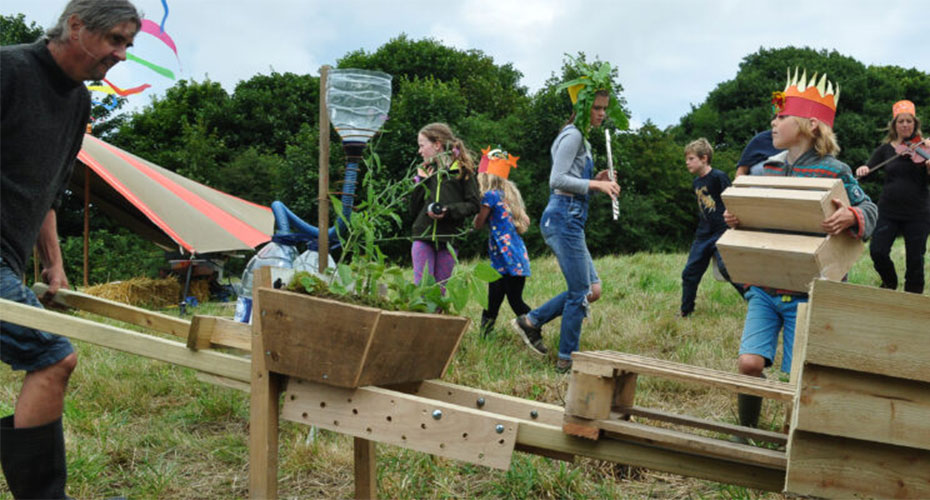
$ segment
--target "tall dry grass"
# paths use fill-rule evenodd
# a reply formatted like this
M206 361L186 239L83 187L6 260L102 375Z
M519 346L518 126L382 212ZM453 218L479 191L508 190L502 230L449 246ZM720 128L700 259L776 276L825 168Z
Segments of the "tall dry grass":
M75 498L101 498L119 495L134 499L177 498L248 498L248 397L244 393L198 382L193 371L75 341L80 361L70 383L64 418L68 452L68 493ZM745 308L736 291L707 274L700 287L696 312L686 320L675 318L680 296L679 276L686 254L642 254L602 258L595 263L604 282L604 294L583 325L582 350L612 349L733 372ZM569 464L518 452L509 471L496 471L385 445L378 445L378 488L382 498L780 498L775 494L585 459ZM506 324L513 316L505 302L494 335L482 339L474 326L467 332L445 381L561 405L569 378L554 371L554 355L544 359L532 355ZM348 437L323 431L312 434L307 426L281 422L279 485L282 498L345 498L353 496L352 440ZM735 423L734 397L718 390L642 376L636 395L639 405ZM533 276L528 280L525 298L530 305L537 306L563 288L564 282L552 257L533 260ZM0 366L0 413L10 415L23 375ZM875 286L879 285L866 253L850 274L850 282ZM766 402L762 425L777 429L785 419L783 405ZM544 327L545 341L553 354L558 344L558 320ZM232 309L209 303L196 312L203 314L231 315ZM903 247L899 241L892 255L901 270ZM476 321L481 311L474 305L466 313ZM0 485L0 498L11 498L4 484Z

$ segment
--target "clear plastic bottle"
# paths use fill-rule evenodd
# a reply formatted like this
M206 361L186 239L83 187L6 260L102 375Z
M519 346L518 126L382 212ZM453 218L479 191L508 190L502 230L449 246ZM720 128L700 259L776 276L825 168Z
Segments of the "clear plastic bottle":
M253 278L255 270L261 267L276 267L289 269L294 267L294 261L297 257L297 249L293 246L280 244L273 242L269 242L257 252L248 263L243 274L238 292L238 296L234 320L245 323L251 323L252 290Z

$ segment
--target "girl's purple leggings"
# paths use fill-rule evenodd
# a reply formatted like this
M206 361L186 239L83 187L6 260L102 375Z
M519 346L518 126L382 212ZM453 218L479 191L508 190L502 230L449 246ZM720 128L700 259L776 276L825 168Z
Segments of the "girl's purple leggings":
M431 243L417 240L413 242L411 253L412 257L414 274L414 283L419 284L423 276L424 268L428 268L428 272L440 283L446 280L451 276L455 262L455 258L448 250L444 243L435 245Z

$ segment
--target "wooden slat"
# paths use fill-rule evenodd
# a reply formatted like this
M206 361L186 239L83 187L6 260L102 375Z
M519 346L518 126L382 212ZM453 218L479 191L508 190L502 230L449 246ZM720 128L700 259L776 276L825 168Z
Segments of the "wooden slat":
M783 445L787 443L788 438L787 434L720 422L703 419L696 417L671 413L643 407L636 406L625 409L623 413L648 419L707 430L719 433L743 437L759 441L769 442ZM620 413L612 413L611 419L618 419L623 415Z
M819 278L841 280L860 256L864 248L862 242L853 238L845 232L839 235L818 236L731 229L725 232L717 242L717 247L734 282L747 283L792 291L807 292L812 280Z
M811 233L825 233L821 225L825 219L834 213L836 209L831 200L835 198L848 201L842 182L837 180L830 191L803 190L751 187L729 187L721 195L728 211L738 217L742 229L772 229Z
M249 361L240 357L228 354L209 351L191 351L183 343L127 330L64 314L37 308L2 299L0 299L0 315L4 321L56 334L129 353L201 371L236 380L249 381Z
M358 437L354 437L354 468L355 490L355 498L364 500L377 498L377 477L376 454L376 446L374 442Z
M792 432L788 450L788 467L786 476L785 491L792 494L831 498L900 498L923 499L930 498L930 451L914 448L894 446L859 440L835 437L796 430Z
M264 353L263 316L261 312L261 291L266 290L271 284L271 270L265 266L255 270L253 282L253 296L252 335L252 353L250 380L251 385L250 396L249 456L249 497L255 500L264 499L273 500L277 497L279 405L282 377L269 371L266 365Z
M804 371L795 426L798 430L802 430L903 446L908 446L930 450L930 383L902 379L807 364Z
M536 448L563 452L596 459L704 479L769 491L781 491L784 484L784 471L776 469L727 460L709 456L665 449L637 442L615 439L602 439L596 442L563 434L560 427L529 423L521 423L518 435L518 443Z
M921 381L930 383L930 297L857 285L819 280L814 283L811 304L810 321L806 351L806 362Z
M449 383L438 380L429 380L421 383L412 393L422 397L446 402L491 413L495 413L531 422L537 422L554 426L562 426L563 408L559 406L506 395Z
M110 318L175 336L186 340L190 326L190 322L180 318L109 300L66 289L60 289L52 299L55 304L101 315ZM47 285L43 283L35 283L32 288L36 295L42 296L47 290Z
M341 388L290 378L281 415L288 420L312 425L332 431L485 466L505 470L509 468L520 421L511 418L376 387L364 387L355 389ZM440 418L434 418L438 410Z
M840 180L831 178L793 177L767 176L753 176L745 175L737 177L733 182L731 186L738 187L754 187L788 189L797 189L823 191L829 191Z
M692 453L698 453L743 463L784 470L786 466L786 458L783 452L686 433L680 431L655 427L639 423L622 420L598 420L594 423L609 435L638 441L651 445Z
M790 401L796 392L793 387L786 383L690 365L613 351L574 352L573 357L576 363L606 364L617 369L642 375L652 375L670 379L702 384L747 394L756 395L777 400Z

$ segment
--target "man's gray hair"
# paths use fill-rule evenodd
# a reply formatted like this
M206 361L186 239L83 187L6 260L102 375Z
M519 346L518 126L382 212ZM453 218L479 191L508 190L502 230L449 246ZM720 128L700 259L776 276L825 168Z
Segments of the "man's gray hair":
M68 25L68 19L75 14L91 32L104 33L121 23L128 21L135 22L138 31L141 26L142 15L133 4L126 0L71 0L67 5L60 16L56 25L48 30L46 34L51 41L65 42L70 34L70 29Z

